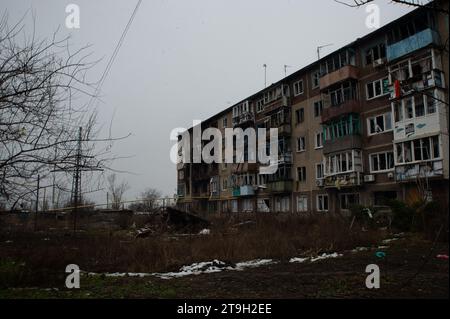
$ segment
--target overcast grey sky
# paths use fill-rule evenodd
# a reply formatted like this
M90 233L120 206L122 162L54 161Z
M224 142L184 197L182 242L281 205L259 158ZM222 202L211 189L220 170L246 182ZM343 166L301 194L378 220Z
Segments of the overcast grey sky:
M108 126L114 113L113 135L118 136L133 133L126 141L114 143L113 153L131 158L115 161L112 166L119 170L131 171L135 174L120 174L121 178L127 180L131 187L126 197L131 200L146 187L156 187L169 196L175 193L176 185L175 165L169 160L169 151L174 142L169 140L169 132L176 127L190 127L194 119L204 119L264 87L264 71L262 65L267 64L268 83L276 82L284 76L284 64L289 65L288 74L314 61L317 46L330 43L335 44L322 50L323 55L370 32L365 25L366 12L364 8L350 8L329 0L144 0L138 12L102 89L103 102L98 104L100 124ZM90 73L94 81L100 77L131 14L137 1L113 0L0 0L0 12L8 11L10 22L16 21L31 7L36 13L36 32L40 37L50 36L60 25L63 32L71 33L74 46L91 44L95 59L104 58ZM380 0L375 2L380 6L381 26L412 10L412 8ZM65 29L65 8L70 2L80 6L80 29ZM94 197L98 201L104 199L106 195L102 192ZM31 23L31 17L25 21Z

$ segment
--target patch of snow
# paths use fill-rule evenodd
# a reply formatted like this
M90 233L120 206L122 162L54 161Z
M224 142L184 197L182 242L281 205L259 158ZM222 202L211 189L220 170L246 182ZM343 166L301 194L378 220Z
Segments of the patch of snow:
M278 262L271 259L254 259L256 260L251 260L249 261L236 263L236 266L237 270L241 270L245 268L253 268L276 263Z
M384 249L389 248L389 246L378 246L378 249Z
M178 272L157 273L152 274L162 279L166 279L177 278L192 275L198 275L204 273L210 273L219 272L225 269L234 269L233 267L229 266L224 262L218 260L214 260L209 262L204 262L194 263L190 265L182 266Z
M342 254L339 254L335 252L336 253L329 254L323 253L323 254L318 256L315 258L311 258L311 262L314 262L320 260L331 258L335 258L343 256Z
M199 235L209 235L210 233L210 229L205 229L207 228L203 229L199 232Z
M309 257L303 258L299 257L295 257L293 258L292 258L288 261L291 263L302 263L310 259Z
M13 241L12 240L8 240L3 243L9 244L7 243L13 243Z
M127 277L125 276L134 277L144 277L154 275L151 273L140 273L124 272L106 273L102 273L88 272L87 274L92 276L99 275L103 275L107 277Z

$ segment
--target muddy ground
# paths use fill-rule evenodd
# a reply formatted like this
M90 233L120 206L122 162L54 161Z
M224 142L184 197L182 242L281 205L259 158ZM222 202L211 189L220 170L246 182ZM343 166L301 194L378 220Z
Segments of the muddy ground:
M390 246L383 248L373 247L366 251L353 252L345 251L341 257L314 262L290 263L286 260L275 264L237 271L227 271L189 276L173 279L161 279L154 277L131 277L81 276L81 288L70 290L63 288L64 283L56 287L38 287L4 288L0 290L0 298L284 298L449 298L449 271L448 260L437 258L438 254L448 254L448 243L437 243L432 251L433 243L423 239L418 235L406 234L398 240L379 245ZM381 289L367 289L365 284L366 276L365 269L367 265L376 263L381 269ZM386 252L386 258L379 258L374 254L378 251Z

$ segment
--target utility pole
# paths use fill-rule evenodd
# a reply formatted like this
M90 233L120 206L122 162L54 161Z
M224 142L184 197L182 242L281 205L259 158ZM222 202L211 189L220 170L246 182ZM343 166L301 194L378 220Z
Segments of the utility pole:
M76 232L76 227L78 210L80 186L79 181L80 183L80 171L81 151L82 129L82 127L79 127L78 145L77 149L76 160L76 165L74 175L74 208L73 213L74 211L73 222L73 229L74 235Z
M292 67L289 65L284 65L284 72L285 78L287 75L287 68Z
M39 198L40 180L40 175L38 175L37 180L36 198L35 209L34 227L34 231L38 230L37 229L37 217L39 205Z

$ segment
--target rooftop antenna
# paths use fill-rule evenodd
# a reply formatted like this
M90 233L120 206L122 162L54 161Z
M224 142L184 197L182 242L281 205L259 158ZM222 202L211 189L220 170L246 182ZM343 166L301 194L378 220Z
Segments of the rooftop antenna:
M267 83L266 79L267 81L266 72L267 68L267 64L263 64L264 70L264 87L268 86L267 85Z
M333 45L333 43L329 43L331 44L328 44L320 46L317 47L317 55L319 61L320 59L320 50L325 47L327 47Z
M287 75L287 68L292 67L289 65L284 65L284 70L285 78Z

